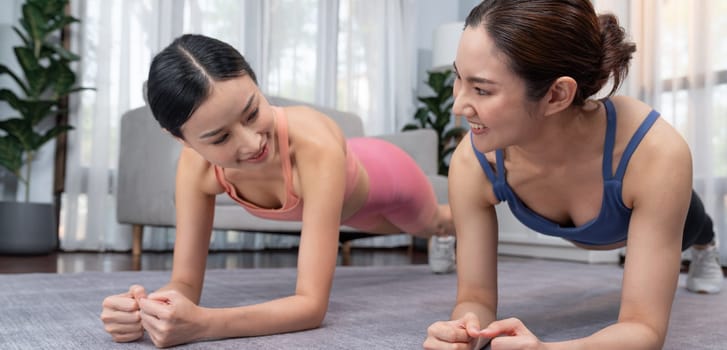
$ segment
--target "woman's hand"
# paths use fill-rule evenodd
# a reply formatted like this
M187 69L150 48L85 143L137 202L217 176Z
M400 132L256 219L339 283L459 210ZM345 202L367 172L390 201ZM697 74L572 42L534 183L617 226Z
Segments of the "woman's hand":
M143 336L143 331L138 300L146 297L146 292L143 286L137 285L132 285L127 292L120 294L110 296L105 298L102 304L103 308L100 317L104 325L105 329L112 337L115 342L129 342L137 340Z
M532 333L526 328L522 321L516 318L510 318L502 320L495 321L479 332L480 336L492 339L490 344L491 350L540 350L545 349L544 344Z
M200 318L201 308L179 292L171 289L150 294L147 298L139 299L139 304L141 311L141 324L157 347L167 347L201 339L202 327L203 322Z
M478 343L485 344L486 339L481 335L479 319L474 313L468 312L460 319L448 321L440 321L433 324L428 328L428 335L423 345L424 349L430 350L439 349L459 349L468 350L477 349Z

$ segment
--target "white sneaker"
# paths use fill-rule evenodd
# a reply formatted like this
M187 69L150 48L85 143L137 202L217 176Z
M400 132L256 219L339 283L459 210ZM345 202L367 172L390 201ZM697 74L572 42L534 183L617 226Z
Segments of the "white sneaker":
M428 251L428 261L430 268L433 273L439 274L452 273L455 269L455 236L434 236L429 240Z
M718 251L715 245L711 245L704 249L699 249L691 248L691 262L690 262L686 286L689 291L697 293L707 293L711 294L720 292L724 278L721 266L718 260Z

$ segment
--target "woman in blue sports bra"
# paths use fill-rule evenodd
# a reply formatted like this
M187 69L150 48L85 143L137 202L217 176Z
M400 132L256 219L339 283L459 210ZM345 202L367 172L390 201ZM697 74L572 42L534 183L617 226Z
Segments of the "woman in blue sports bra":
M692 188L692 162L689 147L679 133L646 104L627 96L612 96L625 77L635 45L625 40L625 34L614 15L597 15L589 0L484 0L468 14L453 66L456 74L453 113L467 118L471 131L452 155L449 178L449 196L457 233L458 293L451 319L430 325L424 349L478 349L491 340L491 349L549 349L553 348L618 349L658 349L663 346L680 268L681 251L691 247L693 258L686 285L693 292L717 293L724 281L715 246L712 222ZM543 343L518 319L497 320L497 259L498 227L495 205L504 201L521 222L535 231L564 238L585 249L611 249L628 246L618 321L589 336L557 343ZM592 98L613 77L613 84L608 98L599 101Z

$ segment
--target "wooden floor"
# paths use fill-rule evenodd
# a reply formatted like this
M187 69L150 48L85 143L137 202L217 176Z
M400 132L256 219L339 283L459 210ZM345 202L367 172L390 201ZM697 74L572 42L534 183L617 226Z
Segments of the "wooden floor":
M145 252L139 257L134 257L129 253L66 252L58 252L47 255L39 256L6 256L0 255L0 273L72 273L88 271L100 271L104 272L150 270L171 270L172 264L172 252ZM218 252L210 253L207 262L207 268L226 269L251 268L292 267L297 266L297 249L281 250ZM338 265L365 266L427 264L426 252L404 248L373 249L369 248L353 248L350 257L345 261L339 253Z
M0 255L0 274L11 273L72 273L90 271L112 272L116 271L171 270L172 264L172 252L145 252L140 256L134 257L129 252L113 253L83 252L56 252L48 255L36 256L16 256ZM297 263L297 249L282 249L280 250L250 251L218 252L211 252L208 257L207 268L224 269L255 268L295 267ZM345 259L339 254L337 265L364 266L405 265L412 264L427 264L427 253L420 249L409 249L405 247L376 249L372 248L355 248L351 250L350 258ZM682 263L682 273L686 273L688 268L688 261ZM723 272L727 277L727 267L723 267Z

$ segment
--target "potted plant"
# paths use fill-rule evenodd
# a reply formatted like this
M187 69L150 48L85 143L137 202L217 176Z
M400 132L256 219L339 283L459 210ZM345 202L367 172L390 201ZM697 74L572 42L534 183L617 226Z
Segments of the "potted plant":
M424 105L417 109L414 118L417 122L408 124L403 127L403 131L424 128L430 128L436 131L438 138L438 158L439 162L438 173L447 177L449 166L449 157L456 147L458 142L467 131L465 128L451 125L452 118L453 94L453 86L454 76L452 70L445 70L443 71L432 71L428 72L428 79L426 83L434 92L435 96L418 97L418 100L424 104Z
M75 86L77 76L70 68L71 62L79 60L78 56L62 47L60 37L64 27L79 20L64 13L69 0L29 0L23 4L20 25L12 27L22 41L21 45L14 47L14 53L21 71L16 73L4 64L0 64L0 75L8 75L16 85L20 94L6 88L0 88L0 100L8 104L17 114L0 119L0 165L15 176L25 187L23 202L0 202L0 253L21 254L37 254L48 253L56 248L58 237L53 203L29 203L33 159L41 147L73 127L66 125L50 125L49 117L65 112L63 106L66 96L82 89Z

